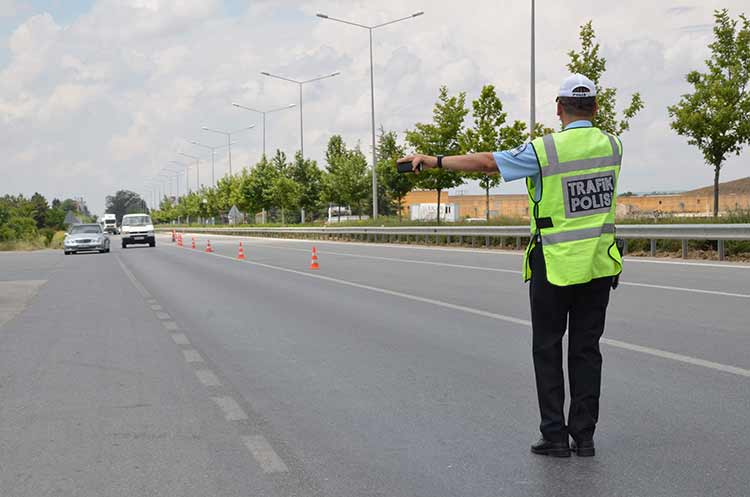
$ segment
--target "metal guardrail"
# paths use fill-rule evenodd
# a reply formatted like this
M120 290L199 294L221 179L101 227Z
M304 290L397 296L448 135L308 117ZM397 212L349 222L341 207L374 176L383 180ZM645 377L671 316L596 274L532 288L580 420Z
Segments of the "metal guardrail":
M427 244L432 237L437 244L441 236L449 243L455 239L460 245L467 236L473 247L476 237L485 238L485 245L489 247L493 238L512 238L516 238L516 247L520 249L522 239L530 237L528 226L425 226L393 227L339 227L331 226L316 228L307 227L257 228L227 227L214 227L189 228L189 232L236 235L312 237L319 238L342 238L372 241L393 241L395 236L397 241L418 241L421 237ZM629 225L625 224L617 226L617 236L626 240L647 239L651 241L651 254L656 255L656 240L682 240L682 256L686 258L688 249L687 240L706 240L717 241L720 261L725 259L724 241L750 241L750 224L673 224ZM165 226L156 228L159 231L170 231L174 228Z

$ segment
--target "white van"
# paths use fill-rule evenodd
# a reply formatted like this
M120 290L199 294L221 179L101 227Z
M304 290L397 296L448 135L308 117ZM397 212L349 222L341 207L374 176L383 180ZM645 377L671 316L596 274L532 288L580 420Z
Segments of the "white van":
M123 216L121 226L121 244L123 249L132 244L147 244L151 247L155 247L155 240L154 229L150 215L145 214L128 214Z

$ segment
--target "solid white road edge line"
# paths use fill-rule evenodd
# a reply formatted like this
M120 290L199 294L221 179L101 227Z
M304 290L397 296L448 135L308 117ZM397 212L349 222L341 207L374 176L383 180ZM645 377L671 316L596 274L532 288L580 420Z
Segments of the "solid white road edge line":
M708 294L713 295L750 299L750 294L743 294L710 290L697 289L691 288L660 285L630 282L624 282L622 281L618 284L625 286L632 286L668 290L692 293Z
M325 251L325 254L335 255L356 258L378 260L403 263L428 265L473 270L514 274L522 275L521 271L506 269L475 266L428 261L388 257ZM621 281L619 285L626 286L642 287L672 291L713 295L729 297L750 299L750 294L744 294L711 290L642 283ZM303 252L307 252L307 249L301 249L268 244L264 244L264 248L273 248L277 249Z
M411 300L498 320L531 327L530 321L450 303L433 299L424 298L409 294L320 275L252 261L240 261L231 257L211 252L210 255L229 260L317 279ZM638 352L687 364L693 365L746 377L750 377L750 370L734 366L723 364L652 348L606 338L601 338L601 342L612 347Z
M428 261L388 257L335 252L326 250L325 254L335 255L356 258L369 259L412 264L417 264L438 266L462 269L507 273L521 275L521 271L506 269L475 266ZM686 287L681 287L621 281L619 285L626 286L632 286L693 293L697 293L714 295L750 299L750 294L743 294L711 290L698 289ZM303 252L307 252L307 249L303 249L267 244L263 246L277 249Z

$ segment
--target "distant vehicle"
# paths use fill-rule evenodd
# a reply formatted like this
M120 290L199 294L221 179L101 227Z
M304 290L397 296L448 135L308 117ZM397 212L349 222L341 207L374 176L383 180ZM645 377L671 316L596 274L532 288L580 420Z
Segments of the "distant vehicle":
M123 216L120 231L122 236L121 243L123 249L132 244L148 244L151 248L156 245L155 240L154 229L152 221L148 214L128 214Z
M328 223L332 223L349 221L358 220L366 220L370 217L366 215L352 215L351 207L345 206L330 206L328 209Z
M98 251L101 253L106 253L110 251L110 238L103 232L101 224L77 224L72 226L66 236L63 243L64 247L64 254L67 255L82 251Z
M118 234L117 222L115 214L105 213L101 219L101 224L104 231L110 233L114 234Z

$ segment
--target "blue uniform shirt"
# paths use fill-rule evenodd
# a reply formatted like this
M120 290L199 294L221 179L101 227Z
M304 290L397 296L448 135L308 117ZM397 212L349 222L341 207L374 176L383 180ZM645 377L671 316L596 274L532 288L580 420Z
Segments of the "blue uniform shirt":
M538 185L540 179L539 172L539 165L537 157L532 145L528 142L512 150L493 153L494 158L500 174L503 180L507 182L530 177L535 185ZM587 120L579 120L569 124L565 129L579 128L584 127L591 127L592 123ZM535 188L536 196L535 200L539 200L538 196L541 192L541 188Z

